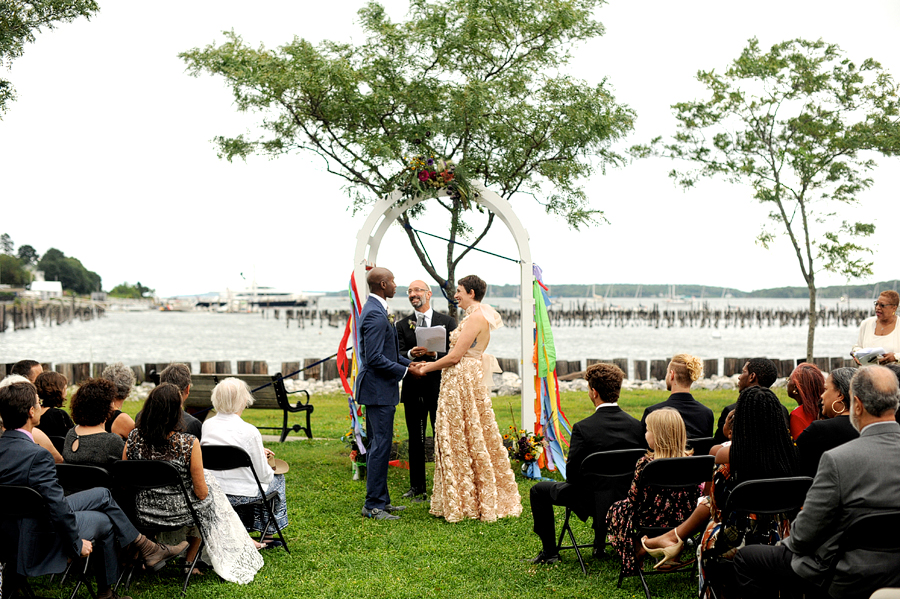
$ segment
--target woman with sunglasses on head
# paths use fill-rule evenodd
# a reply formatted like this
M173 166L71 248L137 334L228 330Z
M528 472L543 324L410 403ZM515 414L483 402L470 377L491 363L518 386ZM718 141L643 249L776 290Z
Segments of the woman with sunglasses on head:
M900 329L897 325L898 318L897 311L900 304L900 295L896 291L888 290L881 293L875 303L875 316L865 319L860 325L859 334L857 344L860 348L873 348L880 347L885 350L885 354L878 359L879 364L887 364L897 362L900 357Z

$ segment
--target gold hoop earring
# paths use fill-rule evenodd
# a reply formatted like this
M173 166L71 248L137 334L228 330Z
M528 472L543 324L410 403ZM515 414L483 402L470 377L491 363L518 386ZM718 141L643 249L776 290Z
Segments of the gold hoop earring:
M843 401L845 400L838 400L832 404L832 409L835 413L836 414L842 414L846 411L847 407L845 402ZM834 405L839 402L843 404L843 406L841 410L840 411L834 410Z

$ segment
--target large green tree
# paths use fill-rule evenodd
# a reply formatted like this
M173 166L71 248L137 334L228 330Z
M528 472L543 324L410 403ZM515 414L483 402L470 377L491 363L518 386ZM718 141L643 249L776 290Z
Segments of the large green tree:
M89 294L95 291L99 291L101 287L101 278L97 273L87 270L77 258L67 257L59 249L49 248L41 258L36 268L43 271L46 280L57 280L61 282L64 289L80 294Z
M88 18L99 10L99 6L95 0L0 0L0 67L8 69L13 61L23 54L25 45L35 41L37 33L45 29L51 29L61 23L70 22L80 17ZM0 77L0 118L7 109L7 104L15 98L15 92L11 82Z
M900 107L897 84L879 63L869 58L858 64L848 59L836 44L798 39L779 43L765 53L754 37L742 53L724 72L700 71L696 77L708 90L708 98L672 106L679 125L672 140L655 139L650 145L634 147L636 156L659 155L687 161L692 165L686 170L674 169L669 175L686 188L694 187L701 177L716 177L751 187L755 199L771 209L757 241L767 248L779 234L788 237L809 291L809 317L807 359L812 360L816 322L816 273L826 271L852 278L871 274L870 250L862 239L874 232L874 224L844 219L845 207L857 205L863 192L873 184L866 174L875 167L874 155L896 156L900 150Z
M223 77L233 94L238 111L260 113L259 132L215 139L220 156L230 160L256 154L274 156L310 152L321 158L329 171L344 180L356 210L397 189L413 155L451 160L474 182L487 186L506 199L529 194L575 229L603 218L601 212L591 207L579 181L621 160L610 146L632 128L634 112L616 102L605 81L595 86L564 73L573 45L602 34L604 28L591 17L603 0L412 0L407 20L392 23L379 3L369 2L358 14L367 39L359 45L331 42L316 45L299 38L275 50L249 47L235 32L225 33L225 43L181 53L192 75L207 73ZM456 266L469 250L456 244L459 240L475 246L494 224L493 213L473 218L476 205L457 195L439 197L406 212L400 220L423 266L446 291L454 288ZM411 221L436 204L446 211L448 241L444 273L431 263L410 225Z

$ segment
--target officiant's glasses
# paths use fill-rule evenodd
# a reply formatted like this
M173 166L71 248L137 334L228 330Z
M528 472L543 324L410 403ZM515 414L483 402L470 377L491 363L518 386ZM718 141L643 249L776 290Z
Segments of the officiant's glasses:
M430 289L421 288L415 287L417 288L410 288L407 290L407 294L410 295L427 292Z

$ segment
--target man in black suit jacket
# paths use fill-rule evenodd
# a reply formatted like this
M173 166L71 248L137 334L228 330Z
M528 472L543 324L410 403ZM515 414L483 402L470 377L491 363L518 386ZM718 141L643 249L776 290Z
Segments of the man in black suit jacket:
M33 442L31 431L40 421L41 412L36 389L30 382L22 381L0 387L0 415L6 428L0 440L0 484L32 487L45 499L48 517L39 519L30 518L20 519L16 526L4 526L2 533L4 540L17 544L16 571L21 576L36 576L64 571L68 559L95 553L94 560L99 599L118 597L111 588L118 576L118 559L116 553L116 543L123 548L133 543L149 569L160 569L167 560L185 549L188 542L172 547L154 543L139 533L112 497L108 489L94 489L65 496L57 478L55 463L50 453Z
M410 489L402 496L418 502L427 500L425 466L425 444L427 423L430 418L433 436L442 371L438 370L418 379L412 378L404 381L401 389L400 402L404 404L404 410L409 439L409 459ZM445 356L449 347L449 333L457 327L456 319L435 311L430 306L431 291L424 281L416 280L411 283L408 290L408 298L415 312L395 323L398 331L400 353L412 361L434 361ZM420 326L428 327L443 326L447 332L447 340L442 351L428 353L416 343L416 329Z
M702 366L698 358L685 354L680 354L675 356L669 364L666 375L666 387L672 393L666 401L653 405L645 409L641 421L642 429L646 433L646 420L648 415L654 411L664 408L672 408L679 412L684 422L688 439L697 438L708 438L713 434L714 416L712 410L694 399L690 392L692 383L702 375Z
M594 554L597 555L604 545L606 533L606 514L596 514L595 498L584 493L581 487L581 463L588 455L602 451L643 448L647 446L640 422L622 410L617 404L624 373L617 365L598 363L589 367L584 375L589 384L589 396L595 407L595 413L573 425L567 462L567 482L539 482L530 489L530 500L534 524L534 532L541 538L542 550L531 563L554 563L560 561L557 549L553 505L568 506L583 520L593 516L593 527L595 531Z

